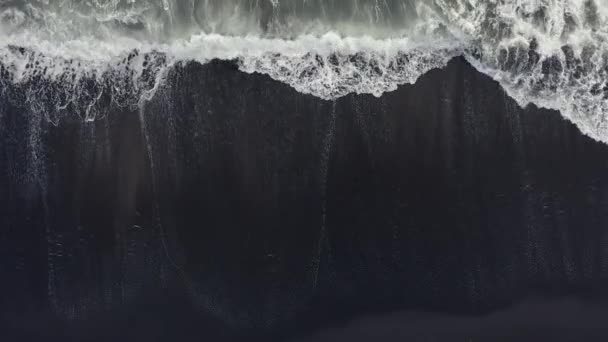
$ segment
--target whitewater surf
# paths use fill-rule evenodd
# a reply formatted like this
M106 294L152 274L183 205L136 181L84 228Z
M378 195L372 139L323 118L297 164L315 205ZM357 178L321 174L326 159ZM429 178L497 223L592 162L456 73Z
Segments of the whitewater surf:
M56 122L72 106L85 120L94 120L106 106L95 105L101 99L119 106L136 106L144 99L152 97L163 84L168 68L192 61L203 63L216 59L234 61L243 72L262 73L291 86L300 92L331 100L353 93L379 96L406 83L412 83L429 70L442 67L455 56L463 56L480 71L493 77L522 106L532 103L538 106L558 110L584 133L599 141L608 142L608 125L605 119L608 109L608 3L595 0L484 1L480 0L358 0L350 1L328 0L236 0L226 1L164 0L20 1L2 0L0 4L0 63L3 83L18 85L33 110Z

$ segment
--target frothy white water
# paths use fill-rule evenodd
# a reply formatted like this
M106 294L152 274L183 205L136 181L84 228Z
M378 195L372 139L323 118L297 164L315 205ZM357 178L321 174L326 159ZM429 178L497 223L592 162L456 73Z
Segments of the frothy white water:
M497 80L514 99L522 106L532 103L541 107L558 110L568 119L577 125L582 132L598 140L608 143L608 34L608 1L575 0L499 1L460 0L448 2L438 1L448 22L462 34L479 39L475 46L475 53L464 55L476 68Z
M0 0L0 49L1 81L19 90L5 96L26 101L34 109L55 122L69 108L92 121L104 109L96 103L108 101L121 106L135 106L144 98L152 97L171 67L185 61L208 62L213 59L234 60L243 72L259 72L290 85L298 91L330 100L352 93L369 93L378 96L405 83L412 83L429 70L444 66L451 58L462 55L479 70L493 77L523 106L529 103L559 111L591 137L608 143L608 29L608 1L590 0L434 0L422 1L352 0L237 1L147 0L31 1L25 2Z

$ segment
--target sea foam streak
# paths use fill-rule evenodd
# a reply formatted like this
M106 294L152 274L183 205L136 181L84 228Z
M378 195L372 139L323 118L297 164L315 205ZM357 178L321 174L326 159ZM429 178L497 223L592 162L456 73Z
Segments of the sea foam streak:
M122 106L134 106L157 91L172 66L187 61L208 62L213 59L234 60L244 72L259 72L290 85L299 91L326 99L333 99L352 93L369 93L378 96L405 83L412 83L428 70L444 66L454 56L463 56L479 70L493 77L522 105L530 103L558 110L589 136L608 143L608 33L608 4L595 0L506 0L492 1L470 0L354 0L350 1L332 0L232 0L220 1L166 0L0 1L0 55L2 91L10 98L25 99L32 109L55 121L69 108L90 120L95 119L109 102Z

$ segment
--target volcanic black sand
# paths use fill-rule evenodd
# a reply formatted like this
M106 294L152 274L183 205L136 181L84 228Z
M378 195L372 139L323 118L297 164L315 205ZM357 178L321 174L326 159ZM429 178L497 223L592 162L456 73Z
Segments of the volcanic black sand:
M4 341L206 341L247 340L352 341L605 340L608 330L602 325L608 309L602 302L608 291L608 147L583 135L558 113L529 106L523 110L493 81L475 70L462 59L455 59L444 69L431 71L416 82L379 97L353 94L333 102L300 93L263 75L242 73L231 62L191 63L171 72L167 87L139 110L109 108L107 115L91 123L69 114L54 125L14 97L21 89L0 84L0 177L0 325Z

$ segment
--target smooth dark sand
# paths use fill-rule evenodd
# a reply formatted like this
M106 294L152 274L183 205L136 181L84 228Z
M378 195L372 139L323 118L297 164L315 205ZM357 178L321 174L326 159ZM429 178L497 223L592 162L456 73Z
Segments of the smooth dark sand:
M331 102L304 95L263 75L242 73L231 63L190 64L173 71L168 80L172 86L145 106L143 111L109 108L106 116L90 124L69 116L54 126L20 104L13 87L0 100L0 322L14 341L197 341L298 339L302 341L433 340L600 340L608 336L600 321L605 316L608 272L608 147L585 136L556 112L534 108L521 109L496 83L457 58L444 69L431 71L417 82L381 96L353 95Z

